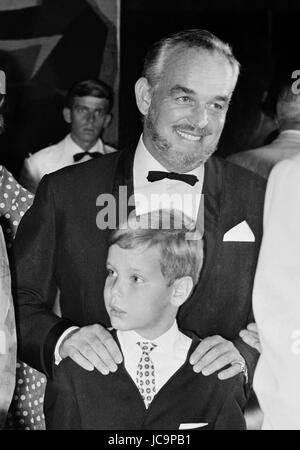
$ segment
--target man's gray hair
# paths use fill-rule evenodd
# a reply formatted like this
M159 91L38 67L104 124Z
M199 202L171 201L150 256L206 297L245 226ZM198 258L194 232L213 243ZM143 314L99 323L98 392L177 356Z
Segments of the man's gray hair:
M151 87L154 88L160 81L162 76L166 59L174 49L180 48L192 48L201 49L212 53L216 52L223 56L227 59L236 75L236 80L238 77L240 68L240 64L235 57L230 46L208 31L199 29L189 29L173 34L161 39L150 47L145 57L143 71L143 75L148 81Z

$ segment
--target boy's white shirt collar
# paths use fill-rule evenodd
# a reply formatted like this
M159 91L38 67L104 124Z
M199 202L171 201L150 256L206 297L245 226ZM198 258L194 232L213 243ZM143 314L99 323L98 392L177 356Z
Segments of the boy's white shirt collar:
M174 321L173 325L163 334L159 337L155 339L147 339L143 337L133 330L126 331L122 331L118 330L117 334L121 347L125 346L130 349L132 346L136 346L136 342L152 342L156 344L158 349L162 349L163 351L168 353L174 351L174 346L178 338L180 332L176 321Z
M140 341L148 341L156 343L158 345L151 351L151 357L155 368L156 392L158 392L177 370L183 365L186 360L189 349L192 341L190 338L179 331L176 320L173 325L162 335L156 339L152 340L147 340L134 331L117 331L117 334L124 357L124 362L125 368L136 385L136 379L137 367L142 354L140 347L136 343Z

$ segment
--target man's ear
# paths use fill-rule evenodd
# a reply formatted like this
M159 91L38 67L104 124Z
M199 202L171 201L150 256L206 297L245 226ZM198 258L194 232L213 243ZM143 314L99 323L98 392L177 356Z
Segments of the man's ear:
M144 116L147 115L151 102L152 95L151 93L151 89L147 80L145 77L141 77L143 78L139 78L135 85L135 90L136 102L139 110Z
M112 119L112 115L108 113L105 118L103 125L103 130L107 128L110 123Z
M63 116L65 121L70 124L71 122L71 112L70 108L66 107L63 110Z
M170 301L173 306L179 307L186 301L190 294L193 288L193 281L191 277L189 276L185 276L183 277L175 280L173 284L173 289L172 296Z

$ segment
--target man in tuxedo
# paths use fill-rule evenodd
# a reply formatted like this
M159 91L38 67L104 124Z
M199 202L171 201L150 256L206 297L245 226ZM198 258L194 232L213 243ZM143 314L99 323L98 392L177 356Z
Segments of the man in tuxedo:
M110 324L103 300L103 290L106 277L105 263L108 249L109 227L114 228L114 222L105 227L99 218L112 197L123 207L124 188L131 208L136 204L138 213L144 206L137 198L152 199L158 192L193 199L186 206L192 219L196 221L198 210L200 218L204 206L204 243L205 259L203 269L190 301L181 307L178 318L180 327L194 332L204 338L189 359L195 371L207 376L217 371L220 379L230 378L241 372L251 381L258 354L237 335L253 319L251 301L253 280L262 232L262 214L265 185L263 180L255 174L212 156L217 146L225 121L227 110L239 74L239 65L229 46L207 31L199 30L186 30L161 40L150 49L146 58L143 75L136 83L135 90L138 107L144 118L143 133L135 150L107 155L84 164L72 166L45 177L40 184L33 206L22 220L14 246L15 267L14 286L18 317L19 348L24 361L52 376L54 362L59 365L60 360L69 357L86 370L98 370L104 374L117 370L123 356L106 328ZM61 292L61 319L52 313L51 292L58 286Z

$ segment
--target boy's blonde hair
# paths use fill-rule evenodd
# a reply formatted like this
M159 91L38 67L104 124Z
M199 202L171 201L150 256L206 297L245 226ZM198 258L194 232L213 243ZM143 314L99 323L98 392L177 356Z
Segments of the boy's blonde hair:
M203 261L203 242L200 235L195 231L195 224L181 212L173 210L162 210L146 213L139 216L131 214L127 222L121 226L111 234L110 241L110 246L115 244L124 249L130 249L145 245L146 248L157 247L160 252L160 260L161 272L167 281L169 286L177 279L186 276L190 276L193 281L193 285L197 284Z

